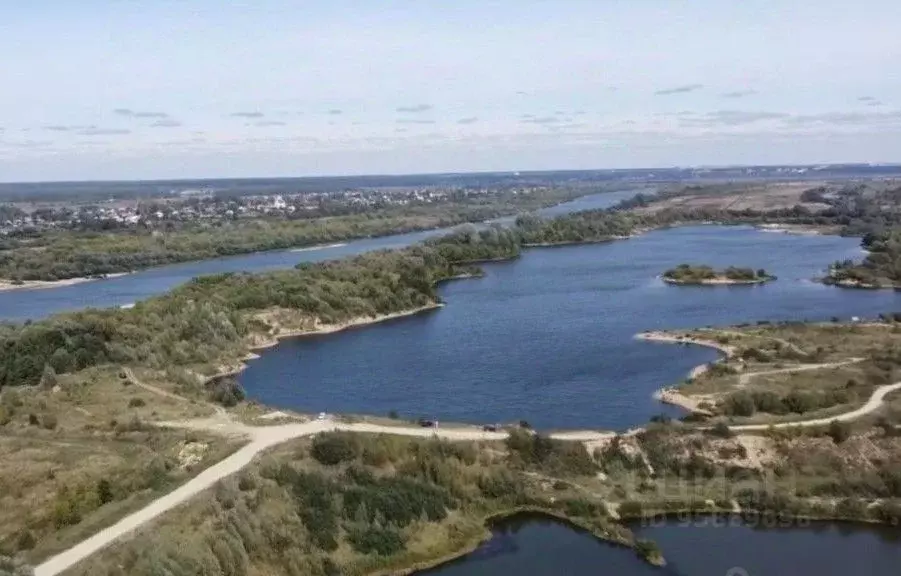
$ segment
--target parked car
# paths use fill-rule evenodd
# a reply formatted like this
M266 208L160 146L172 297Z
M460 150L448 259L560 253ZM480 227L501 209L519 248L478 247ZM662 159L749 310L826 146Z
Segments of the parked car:
M483 431L488 432L495 432L498 430L498 426L493 424L487 424L489 425L484 425L482 428Z
M434 427L436 426L436 422L431 421L424 418L420 418L418 422L421 427Z

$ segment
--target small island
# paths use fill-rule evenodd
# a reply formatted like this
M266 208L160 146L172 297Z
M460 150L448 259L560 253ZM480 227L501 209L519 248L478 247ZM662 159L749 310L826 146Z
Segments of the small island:
M667 283L683 285L738 285L759 284L775 280L775 276L769 274L763 269L754 270L750 268L742 268L731 266L723 270L718 270L706 265L681 264L664 272L662 278Z

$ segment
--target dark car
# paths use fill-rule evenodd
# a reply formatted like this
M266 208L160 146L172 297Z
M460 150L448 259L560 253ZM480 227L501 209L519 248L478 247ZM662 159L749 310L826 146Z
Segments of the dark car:
M488 425L484 425L482 428L483 431L488 432L496 432L498 429L498 425L489 424Z
M435 423L432 421L424 418L420 418L418 422L421 427L434 427Z

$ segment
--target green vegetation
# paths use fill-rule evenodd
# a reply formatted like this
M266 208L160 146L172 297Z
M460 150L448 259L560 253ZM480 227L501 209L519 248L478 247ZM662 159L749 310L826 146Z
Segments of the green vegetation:
M366 213L311 219L239 219L208 224L197 224L169 230L140 227L136 229L108 231L49 231L20 238L5 238L0 249L0 277L15 282L34 280L56 280L127 272L166 264L265 251L326 244L364 238L454 226L466 222L477 222L552 205L585 193L564 189L548 189L529 194L506 194L488 199L472 198L449 204L387 208Z
M870 397L876 387L901 381L901 325L888 318L886 323L766 323L722 329L702 329L679 333L684 338L718 342L732 351L731 355L679 387L682 393L703 400L715 421L722 419L728 423L773 422L802 418L826 417L853 409Z
M665 281L681 284L755 284L775 280L775 276L769 275L764 269L754 270L750 268L739 268L731 266L721 271L716 270L709 266L701 265L682 264L664 272L663 277Z
M863 239L863 247L868 251L868 255L859 263L849 260L837 262L833 265L828 276L824 279L825 283L854 287L901 287L901 228L896 227L889 230L866 234Z
M149 424L154 420L195 418L210 415L210 407L160 395L119 377L116 369L107 366L85 369L77 374L58 374L56 387L6 387L0 394L0 453L6 473L0 475L0 554L42 558L73 545L179 485L231 452L237 445L234 441L209 434L167 430ZM157 387L170 386L158 372L140 371L141 378Z
M537 510L570 520L605 537L634 544L628 534L607 518L606 504L618 505L622 517L662 513L706 513L735 509L773 511L781 515L890 521L901 517L901 462L896 425L901 422L901 405L881 415L880 425L836 423L810 430L753 436L736 434L733 424L776 421L797 416L829 418L864 401L876 386L899 379L899 328L894 325L831 325L767 324L687 334L733 347L734 354L684 386L684 392L709 394L713 428L699 431L692 423L658 422L640 434L586 447L516 430L504 444L461 444L328 434L281 449L210 494L163 519L161 529L147 539L122 543L78 568L86 574L176 574L217 573L362 574L417 565L460 552L485 536L484 519L521 510ZM158 430L146 422L210 414L207 401L233 407L244 395L233 379L206 377L232 370L248 351L277 337L429 307L438 303L437 282L478 272L473 263L517 257L525 245L611 240L647 228L708 219L732 222L760 222L773 215L669 208L652 213L642 206L593 211L551 220L523 216L512 229L467 227L417 246L265 274L225 274L201 278L126 310L87 310L20 325L0 326L0 448L10 469L27 471L13 479L3 477L0 552L40 559L93 532L222 456L232 445L210 438ZM176 393L190 400L161 395L132 381L132 371L165 393ZM794 221L819 217L788 209L775 218ZM850 231L877 221L860 216L842 224ZM827 370L784 371L824 363L837 364ZM642 555L654 558L653 546L636 544ZM778 482L762 487L759 480L769 474Z
M117 544L75 568L72 574L148 576L163 573L174 575L267 573L307 575L385 573L433 564L436 560L464 553L487 536L486 520L523 510L540 511L574 522L601 537L624 543L633 542L629 531L608 518L604 505L596 498L563 487L553 488L540 473L548 466L557 469L559 452L572 450L537 438L538 448L505 449L504 444L452 443L437 440L325 433L311 440L298 441L275 450L236 479L227 479L213 491L165 517L150 535ZM557 471L565 476L564 486L579 480L578 472L566 472L565 466ZM592 460L578 443L585 459Z

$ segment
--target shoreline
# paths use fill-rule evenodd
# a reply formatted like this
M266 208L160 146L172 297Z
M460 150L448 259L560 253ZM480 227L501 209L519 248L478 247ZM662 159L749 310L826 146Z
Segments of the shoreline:
M771 277L749 280L738 280L720 277L698 280L682 280L661 276L663 282L673 285L686 286L730 286L734 285L741 286L760 285L777 280L775 277Z
M315 245L313 246L289 249L289 252L294 253L299 253L331 248L337 248L346 246L349 244L346 242L338 242L340 243L327 244Z
M701 339L682 336L675 336L663 331L650 331L637 334L635 338L640 340L671 344L683 344L700 346L714 349L721 353L723 357L713 362L718 362L732 357L736 354L734 347L711 340ZM698 406L706 399L684 394L679 390L678 386L666 386L655 391L652 396L656 400L662 403L678 407L692 413L708 414L710 413ZM689 380L695 378L705 373L710 363L704 363L693 368L688 375Z
M258 352L278 345L282 340L301 337L326 335L410 316L424 312L442 308L446 305L441 302L435 302L430 304L404 311L380 315L373 317L359 317L337 324L325 324L313 329L302 329L288 330L284 332L267 336L265 340L251 345L248 352L239 361L238 365L227 368L212 375L203 377L204 384L223 378L238 375L247 368L246 362L260 358Z
M465 544L460 549L431 560L422 560L409 567L377 570L373 572L367 572L365 576L415 576L436 569L460 559L473 553L479 548L490 541L495 536L491 525L522 516L539 516L549 520L559 522L574 530L584 531L600 542L613 546L622 547L631 549L637 553L634 543L603 533L577 519L568 517L565 513L533 505L524 505L507 510L486 515L481 522L483 532ZM639 558L653 566L662 567L666 565L666 560L662 557L657 562L639 555ZM613 521L616 525L620 526L631 532L629 528L623 524Z
M0 292L23 290L34 290L58 288L120 277L131 274L133 272L122 272L106 274L99 277L79 277L56 280L28 280L21 283L15 283L7 279L0 279Z

